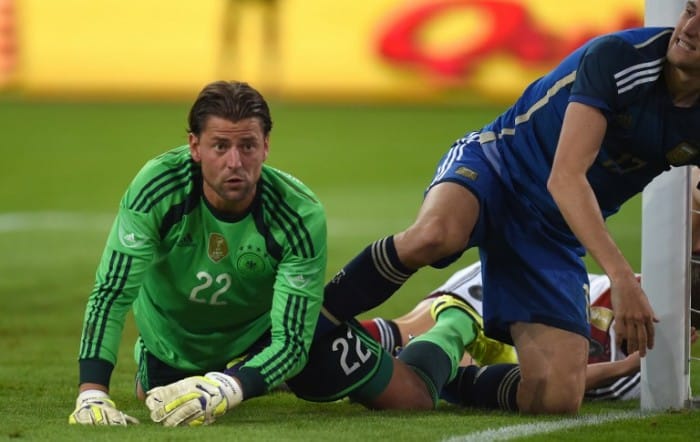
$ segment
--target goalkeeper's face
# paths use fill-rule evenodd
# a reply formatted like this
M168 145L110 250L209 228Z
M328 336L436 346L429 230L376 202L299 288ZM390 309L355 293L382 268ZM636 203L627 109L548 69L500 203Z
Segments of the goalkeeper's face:
M269 137L265 136L259 118L249 118L234 122L220 117L210 116L200 134L189 134L190 150L193 160L201 165L203 178L204 194L210 204L215 208L231 215L238 215L247 211L255 196L256 186L261 174L262 166L267 157L269 149Z

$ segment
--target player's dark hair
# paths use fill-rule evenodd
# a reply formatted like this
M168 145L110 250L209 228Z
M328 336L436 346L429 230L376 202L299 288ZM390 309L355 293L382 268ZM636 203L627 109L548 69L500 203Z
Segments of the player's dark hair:
M214 116L235 122L254 117L259 119L265 136L272 130L272 122L268 105L262 95L247 83L234 81L216 81L205 86L199 94L191 108L188 118L189 132L199 137L209 117Z

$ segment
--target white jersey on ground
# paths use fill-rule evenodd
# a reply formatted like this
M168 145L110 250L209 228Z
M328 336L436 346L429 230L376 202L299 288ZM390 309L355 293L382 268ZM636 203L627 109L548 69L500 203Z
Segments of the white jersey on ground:
M623 350L615 345L615 335L612 326L613 314L610 297L610 279L605 275L589 274L589 292L591 308L591 336L589 358L589 363L617 361L623 359L627 356ZM483 315L482 302L483 298L482 289L481 264L477 262L456 272L442 285L435 290L430 296L448 293L456 296L467 302ZM620 378L608 386L586 391L586 399L635 399L640 397L640 372L633 375Z

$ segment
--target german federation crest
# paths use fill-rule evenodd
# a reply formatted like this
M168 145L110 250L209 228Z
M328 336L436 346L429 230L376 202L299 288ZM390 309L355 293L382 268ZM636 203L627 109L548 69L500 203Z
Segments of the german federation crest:
M263 272L265 268L265 261L261 255L262 253L261 249L257 248L253 250L250 249L240 254L236 261L236 271L243 276L251 276L259 274Z

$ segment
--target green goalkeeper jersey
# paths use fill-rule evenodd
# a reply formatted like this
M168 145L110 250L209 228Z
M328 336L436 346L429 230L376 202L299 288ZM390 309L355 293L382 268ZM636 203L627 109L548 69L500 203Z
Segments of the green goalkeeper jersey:
M272 343L244 365L240 371L245 389L257 395L281 383L301 370L305 363L322 302L327 253L325 211L315 195L297 179L272 167L264 165L254 202L247 213L235 219L228 218L208 205L202 193L202 179L199 165L192 160L186 145L160 155L146 164L133 180L122 199L96 274L96 281L86 309L79 356L81 382L96 382L107 386L116 360L126 313L132 306L136 324L145 347L157 358L175 368L187 371L222 370L229 361L242 354L269 331ZM245 387L246 381L255 384L256 388Z

